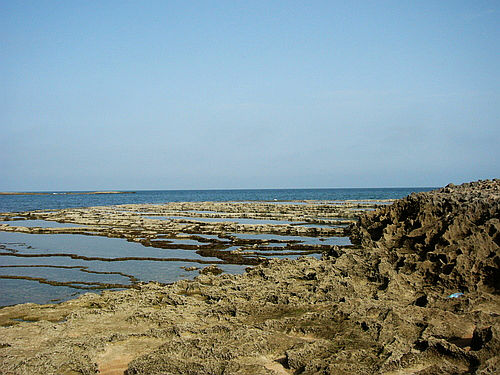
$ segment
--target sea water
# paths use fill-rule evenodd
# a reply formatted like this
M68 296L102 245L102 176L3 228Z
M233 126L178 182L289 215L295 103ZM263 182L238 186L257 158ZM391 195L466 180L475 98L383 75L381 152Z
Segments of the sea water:
M434 189L427 187L419 187L417 188L346 188L324 189L246 189L224 190L154 190L127 192L119 194L77 194L83 192L73 192L74 194L62 194L67 192L49 192L45 195L0 195L0 212L15 212L37 210L59 209L79 207L102 206L124 204L137 204L200 201L269 201L278 203L296 200L326 200L330 201L343 200L386 199L396 199L404 197L414 192L427 191Z
M32 234L5 232L0 231L0 280L0 306L29 302L44 303L63 301L103 284L130 285L133 281L170 283L183 278L192 278L197 275L197 271L187 271L182 268L194 266L201 268L212 262L228 273L242 273L247 266L243 265L221 264L220 259L200 256L194 250L153 248L121 239L73 234ZM25 195L0 195L0 212L15 212L124 204L157 204L184 201L233 201L240 202L265 201L281 204L299 200L316 200L329 201L375 199L397 199L414 192L431 190L431 188L380 188L374 189L300 189L230 190L138 191L134 193L112 194L69 194ZM305 245L349 245L349 239L344 237L331 237L323 240L313 237L306 237L235 233L234 236L241 238L268 240L271 247L284 247L283 243L272 243L273 240L296 240ZM10 226L75 227L79 225L39 220L7 221ZM185 244L203 246L207 244L190 239L170 239L172 244ZM71 283L66 285L50 285L45 281ZM127 258L134 259L110 261L104 258ZM234 221L220 218L209 221ZM235 219L256 222L261 222L255 219ZM272 257L282 258L286 256L278 254ZM202 218L191 218L191 220L206 220ZM72 253L81 257L71 258ZM14 254L26 254L25 258Z

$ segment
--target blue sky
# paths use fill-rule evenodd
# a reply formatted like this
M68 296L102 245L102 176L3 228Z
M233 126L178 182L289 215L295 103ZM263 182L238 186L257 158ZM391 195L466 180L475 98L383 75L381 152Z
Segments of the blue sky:
M438 186L500 176L500 110L499 79L500 3L496 1L90 1L0 1L0 191L255 188Z

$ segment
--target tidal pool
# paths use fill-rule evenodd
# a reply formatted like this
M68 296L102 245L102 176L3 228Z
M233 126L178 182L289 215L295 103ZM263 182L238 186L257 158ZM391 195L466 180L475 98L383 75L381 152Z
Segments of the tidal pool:
M82 227L82 225L70 223L61 223L54 221L46 220L42 220L29 219L25 220L0 221L0 224L7 224L14 227L30 227L53 228L59 228L78 227Z
M352 244L349 237L316 237L294 236L283 235L265 234L235 233L229 233L229 235L239 238L244 239L251 239L266 240L271 242L276 241L298 241L297 244L314 245L341 245L343 246Z
M309 237L262 234L230 233L235 239L266 240L269 244L255 243L259 248L251 248L252 244L237 247L229 238L220 243L221 238L217 235L193 234L215 242L202 242L189 238L160 238L151 240L152 246L146 246L137 242L131 242L124 239L76 234L34 234L0 231L0 306L28 302L50 303L53 299L64 300L85 292L106 289L119 289L129 287L138 282L156 281L162 283L171 283L181 279L192 278L198 275L198 271L187 271L181 267L194 267L201 268L214 263L226 273L242 273L249 265L233 264L217 257L234 250L242 249L241 254L255 261L255 257L294 258L304 255L319 257L320 253L311 254L306 250L288 249L285 241L301 245L350 245L348 237ZM175 248L161 248L162 243ZM209 256L202 256L196 251L200 251ZM192 245L198 246L193 250Z
M241 224L300 224L292 221L281 220L263 219L241 218L223 218L217 217L217 218L181 216L171 216L167 217L163 216L164 220L174 219L183 220L195 221L206 222L231 222Z
M349 226L349 224L301 224L299 225L305 227L322 228L345 228Z
M48 302L54 298L50 291L57 289L55 293L58 299L70 298L75 292L80 293L96 288L111 289L130 286L134 282L143 282L156 281L169 284L182 278L191 278L197 275L183 270L180 266L194 266L202 268L207 265L222 263L220 259L213 257L202 257L193 250L177 249L164 249L144 246L139 243L129 242L124 239L68 234L31 234L0 231L0 306L34 301L22 290L27 283L42 284L46 286L33 289L41 292L46 291L44 299L40 296L36 297L36 301ZM226 272L234 272L242 267L225 267L233 265L223 265Z
M173 245L188 245L203 246L207 243L203 243L196 240L191 239L177 238L160 238L162 239L155 240L151 240L151 242L160 241L167 241Z

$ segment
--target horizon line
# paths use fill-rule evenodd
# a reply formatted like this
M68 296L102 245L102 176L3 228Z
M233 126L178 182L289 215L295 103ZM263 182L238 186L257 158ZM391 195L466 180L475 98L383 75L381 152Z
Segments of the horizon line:
M380 186L378 187L305 187L283 188L209 188L197 189L193 188L187 189L125 189L127 190L115 189L89 190L11 190L6 190L0 191L0 194L7 193L6 195L12 194L43 193L90 193L88 192L99 194L128 193L155 191L223 191L266 190L324 190L357 189L364 189L368 190L373 189L413 189L411 188L426 189L428 188L435 189L443 186Z

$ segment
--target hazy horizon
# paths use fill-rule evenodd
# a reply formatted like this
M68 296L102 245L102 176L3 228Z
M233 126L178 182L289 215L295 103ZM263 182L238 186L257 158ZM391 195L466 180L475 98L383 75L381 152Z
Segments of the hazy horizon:
M380 186L376 187L298 187L268 188L232 188L224 189L226 188L190 189L118 189L96 190L98 189L82 190L42 190L34 191L36 190L14 191L0 191L0 193L59 193L59 192L63 193L96 192L117 192L130 193L139 192L162 191L226 191L241 190L245 191L258 190L343 190L354 189L365 190L388 189L425 189L429 188L433 189L443 187L441 186Z
M191 2L151 1L146 2L30 1L15 2L0 0L0 157L0 191L191 190L312 188L429 187L500 177L500 100L499 79L500 3L496 1L398 1L372 2L310 1L195 1Z

